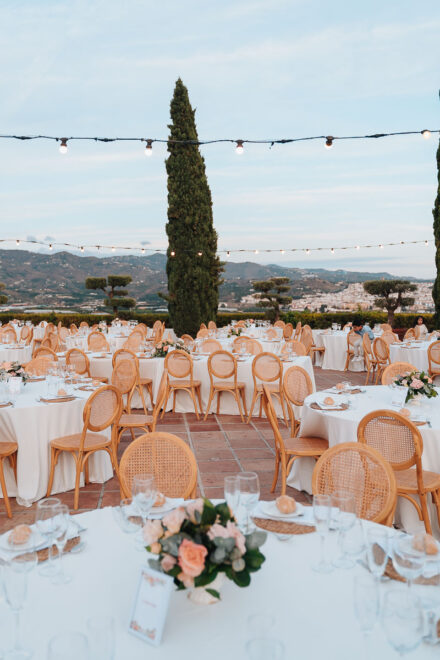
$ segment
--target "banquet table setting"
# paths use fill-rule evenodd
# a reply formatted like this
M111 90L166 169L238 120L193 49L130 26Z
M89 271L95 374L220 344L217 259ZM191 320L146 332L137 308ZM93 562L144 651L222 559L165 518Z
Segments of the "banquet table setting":
M389 346L391 363L398 362L406 362L413 365L418 370L428 372L428 347L438 338L434 337L430 340L426 341L418 340L394 343Z
M17 362L20 364L24 364L30 361L32 354L32 345L16 344L0 344L0 364L6 362Z

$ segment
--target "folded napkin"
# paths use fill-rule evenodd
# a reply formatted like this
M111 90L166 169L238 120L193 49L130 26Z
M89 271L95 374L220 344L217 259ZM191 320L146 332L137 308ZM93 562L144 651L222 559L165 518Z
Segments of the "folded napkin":
M282 515L280 512L280 517L272 517L263 510L264 504L268 503L260 500L252 513L252 517L260 518L270 520L280 520L284 522L293 522L300 525L311 526L315 526L315 524L312 506L304 506L303 511L303 515L296 515L292 514L288 515Z
M11 555L6 548L10 547L11 552L18 553L20 552L20 545L9 546L8 539L11 529L0 536L0 560L7 561L9 560ZM69 529L68 529L66 542L78 536L87 529L80 525L72 519L69 522ZM35 548L36 552L50 546L46 538L38 532L35 524L28 525L41 541L37 545ZM24 552L29 551L29 547L25 546Z
M325 406L323 407L318 403L320 402L312 402L310 405L311 408L316 410L325 411L344 411L348 409L348 404L344 403L339 404L335 404L335 406L329 407Z
M68 402L73 400L77 398L76 396L70 395L65 395L67 396L51 397L40 397L40 401L45 402L43 403L64 402Z
M169 503L173 507L168 509L164 513L163 511L155 512L155 507L152 508L148 516L149 519L161 519L171 511L178 507L190 503L182 498L167 498L167 504ZM156 507L160 510L163 507Z

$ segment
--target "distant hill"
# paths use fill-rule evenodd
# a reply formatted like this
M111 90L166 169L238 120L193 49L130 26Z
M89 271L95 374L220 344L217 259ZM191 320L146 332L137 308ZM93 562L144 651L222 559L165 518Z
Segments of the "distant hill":
M85 290L85 277L113 274L130 274L134 280L129 286L129 294L142 304L159 305L161 300L156 293L167 291L166 258L162 253L145 256L112 256L106 257L80 256L67 252L57 252L53 254L45 254L20 250L0 250L0 280L6 284L6 291L11 304L23 304L50 307L77 307L88 303L95 308L103 298L102 293ZM306 269L282 266L274 264L267 265L250 262L237 263L228 261L225 265L224 282L220 291L220 300L236 305L242 297L252 292L252 280L281 276L289 277L292 283L291 294L296 299L309 292L330 292L342 290L346 284L371 279L394 279L390 273L353 272L344 270Z

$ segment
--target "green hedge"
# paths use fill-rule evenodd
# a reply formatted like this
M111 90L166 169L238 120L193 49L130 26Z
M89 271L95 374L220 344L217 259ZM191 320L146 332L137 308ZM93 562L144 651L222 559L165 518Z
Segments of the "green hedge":
M377 323L387 323L387 313L378 311L363 311L358 313L350 312L319 313L307 312L288 312L282 315L282 319L286 322L291 322L294 326L299 320L303 325L307 324L314 328L329 328L333 322L343 325L357 317L368 323L372 327ZM415 326L417 318L422 314L408 314L396 314L394 326L397 330L399 328L406 329ZM432 314L423 314L427 328L431 331L435 329L434 327Z

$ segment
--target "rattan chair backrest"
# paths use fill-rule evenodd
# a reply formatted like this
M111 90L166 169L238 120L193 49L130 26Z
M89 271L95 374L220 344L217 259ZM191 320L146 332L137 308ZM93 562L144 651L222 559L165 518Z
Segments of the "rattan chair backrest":
M201 352L206 353L212 353L217 351L222 350L222 345L217 340L209 338L204 341L201 345Z
M33 328L25 325L21 328L20 336L20 340L25 341L26 341L27 345L31 341L33 333Z
M279 379L281 384L282 364L279 358L275 355L269 352L264 352L255 356L252 365L252 372L255 385L257 380L257 379L264 382L272 382Z
M284 373L283 382L283 386L284 392L287 398L293 405L302 406L306 397L313 393L313 387L311 379L306 370L298 366L292 366Z
M97 390L90 396L85 405L83 413L83 417L85 425L91 432L99 432L111 426L119 417L122 404L122 400L121 395L116 387L112 385L105 385Z
M131 394L137 384L138 374L135 361L129 359L118 359L113 368L111 379L111 384L117 388L122 395Z
M388 385L392 383L400 376L404 376L408 374L417 370L417 368L409 363L405 362L396 362L387 366L384 371L381 378L382 385Z
M52 367L54 363L53 359L49 356L41 356L39 357L35 357L29 361L26 365L25 370L26 373L32 374L40 376L46 375Z
M367 355L371 362L371 358L373 358L372 347L371 340L368 334L368 333L365 332L362 336L362 342L364 353L364 357Z
M427 351L428 359L429 369L433 371L439 371L440 363L440 339L430 344Z
M72 323L70 326L70 330L71 334L76 334L78 332L78 328L77 328L76 324Z
M389 410L376 410L367 415L359 422L357 433L358 441L376 449L391 465L396 470L402 470L407 469L414 465L421 467L421 458L423 450L423 443L421 435L417 427L409 420L399 413Z
M199 339L209 338L209 332L207 328L201 328L197 333L196 337Z
M326 494L330 495L336 491L343 491L354 495L357 517L385 524L391 524L391 517L395 508L397 496L397 489L395 476L391 467L379 452L371 447L353 442L336 445L329 449L319 458L314 469L312 479L312 494Z
M88 356L81 350L77 348L71 348L66 354L65 360L67 365L73 365L77 374L81 375L85 373L90 375L90 366Z
M393 343L399 340L395 338L397 337L391 332L383 332L381 336L380 335L380 339L388 344L388 346Z
M126 348L122 348L114 352L112 359L112 367L114 368L115 364L120 360L130 360L134 362L139 371L139 360L134 352Z
M17 342L17 338L16 331L11 327L7 327L5 326L4 328L0 330L0 342L13 343Z
M126 340L123 345L123 348L136 351L139 350L140 344L144 341L144 336L142 332L138 331L134 331Z
M274 327L279 327L284 328L285 324L285 322L280 319L274 323Z
M207 328L206 324L202 322L200 325L200 328L198 329L207 329Z
M279 338L278 337L278 333L276 332L275 327L273 328L268 328L265 333L265 337L267 340L271 340ZM276 327L280 327L282 326L278 326Z
M53 361L58 361L58 357L57 355L51 348L43 346L41 346L35 350L33 354L33 358L42 357L48 357Z
M292 323L288 322L290 323L285 324L283 331L283 336L285 340L288 340L292 337L293 333L294 332Z
M386 323L384 323L380 325L382 332L392 332L392 328L390 324Z
M246 352L250 354L251 355L257 355L263 352L263 348L261 344L258 340L251 338L247 338L245 344L246 348Z
M166 354L164 368L168 370L169 375L175 378L185 378L189 375L192 382L193 366L193 362L191 356L183 350L174 350Z
M304 329L301 333L301 343L304 347L306 352L306 355L308 355L313 345L313 338L312 333L306 330L305 332Z
M246 322L243 320L241 320L237 322L234 327L237 328L245 328L246 326Z
M82 321L79 326L81 328L88 328L89 326L88 322Z
M300 340L302 327L301 321L298 321L296 326L294 335L294 339L299 341Z
M235 381L236 380L237 366L236 360L230 352L223 350L218 350L209 356L207 365L210 378L212 384L214 383L213 378L224 379L230 378L234 376Z
M295 354L301 356L306 356L307 352L305 346L301 342L294 339L286 341L281 350L281 354L287 354L290 347Z
M140 331L142 334L144 338L145 338L148 333L148 328L146 324L142 322L135 327L136 331Z
M159 387L157 392L156 399L153 411L153 429L154 431L160 413L162 409L166 403L167 385L168 373L166 369L164 369L160 380Z
M69 331L66 327L62 326L61 326L58 331L59 341L62 343L64 343L67 337L70 336L70 332Z
M162 328L162 322L158 319L154 322L153 327L153 331L155 331Z
M87 340L88 348L93 351L109 350L109 346L107 341L105 337L100 331L94 331L89 334Z
M281 460L285 463L285 458L286 454L284 441L279 429L277 417L273 403L270 390L267 385L263 385L263 392L262 399L264 411L272 429L276 450L279 452Z
M183 334L181 337L182 341L183 341L185 346L188 346L194 342L194 340L191 335L187 334Z
M146 473L155 475L157 489L167 497L179 497L188 498L194 496L197 482L197 464L194 456L189 446L181 439L173 434L161 432L154 432L139 436L127 447L122 456L119 467L121 487L127 497L131 496L133 479L138 474Z
M347 349L350 350L356 345L362 343L362 336L353 331L350 331L347 335Z
M388 364L390 357L388 344L379 337L376 337L373 343L373 353L377 362L380 364Z
M215 322L211 320L208 324L208 330L217 330L217 326Z
M416 332L414 328L410 328L405 332L404 339L407 340L416 339L417 337Z
M237 337L236 337L233 342L233 347L235 351L240 351L244 345L245 348L247 343L249 337L242 335Z

